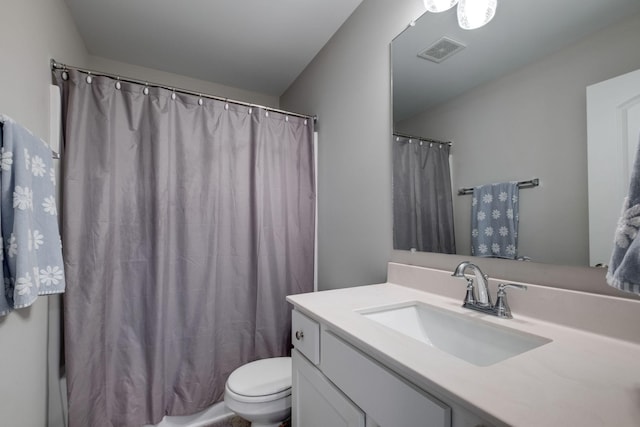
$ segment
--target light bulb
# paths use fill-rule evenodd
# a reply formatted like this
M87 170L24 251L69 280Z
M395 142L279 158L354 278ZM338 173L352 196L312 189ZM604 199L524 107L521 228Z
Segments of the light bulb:
M480 28L489 22L494 17L498 0L460 0L457 11L458 21L461 28L469 30Z
M458 3L458 0L424 0L424 4L428 12L438 13L448 10L453 7Z

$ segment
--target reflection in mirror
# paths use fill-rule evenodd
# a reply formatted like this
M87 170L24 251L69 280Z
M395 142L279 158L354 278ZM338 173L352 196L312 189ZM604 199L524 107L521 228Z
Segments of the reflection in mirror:
M393 110L394 132L452 142L450 157L455 251L459 254L470 255L473 229L471 223L473 195L457 195L457 189L540 178L539 187L520 190L517 255L538 262L572 265L589 265L589 220L587 186L587 144L586 87L640 68L640 51L636 48L640 35L640 3L636 0L564 0L522 0L517 2L502 2L492 22L478 30L464 31L457 25L455 10L437 14L426 13L392 42ZM444 37L463 47L440 63L429 61L417 56ZM394 239L417 225L400 223L411 216L406 207L394 207ZM396 182L411 173L394 161L394 203ZM432 246L420 249L415 238L410 248L448 253ZM434 200L447 199L439 193L428 196ZM440 225L424 225L419 228L434 230ZM401 140L392 139L394 153ZM608 258L597 261L608 264Z
M450 143L434 140L422 139L394 133L392 144L393 164L393 207L394 229L394 249L426 251L450 254L456 254L454 230L450 164Z

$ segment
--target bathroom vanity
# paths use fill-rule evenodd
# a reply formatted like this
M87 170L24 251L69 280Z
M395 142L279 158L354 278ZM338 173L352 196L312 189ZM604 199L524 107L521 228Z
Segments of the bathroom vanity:
M638 426L640 420L640 301L589 294L528 284L528 292L510 292L509 297L514 319L503 319L461 308L466 284L446 271L389 263L389 283L290 296L286 299L295 307L292 315L293 369L292 420L296 427L355 426L367 427L466 426ZM489 284L494 294L498 283L491 279Z

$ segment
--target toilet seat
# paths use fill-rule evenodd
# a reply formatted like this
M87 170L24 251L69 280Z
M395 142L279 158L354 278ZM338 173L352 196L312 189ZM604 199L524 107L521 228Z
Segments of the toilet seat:
M290 357L280 357L259 360L249 363L238 368L229 376L226 385L226 392L229 393L230 397L240 402L251 403L258 403L267 402L283 398L291 394L291 376L292 370Z
M227 397L241 403L264 403L278 400L287 397L291 395L291 388L287 389L278 393L258 396L247 396L236 393L229 389L227 384L225 392Z

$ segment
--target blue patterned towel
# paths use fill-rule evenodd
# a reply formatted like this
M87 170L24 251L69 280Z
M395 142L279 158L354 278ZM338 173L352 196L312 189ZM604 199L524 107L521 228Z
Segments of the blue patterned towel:
M621 290L634 293L640 295L640 143L631 176L629 193L624 202L622 215L618 222L615 234L615 244L606 277L608 284Z
M44 142L6 116L0 115L0 190L0 237L3 243L1 254L4 280L4 292L0 292L0 315L5 315L13 309L26 307L32 304L39 295L59 293L64 292L65 286L62 255L55 196L55 176L51 148Z
M506 182L485 185L474 188L472 202L471 237L472 249L472 255L483 257L494 257L512 259L517 258L517 248L519 215L518 206L519 188L516 182Z

